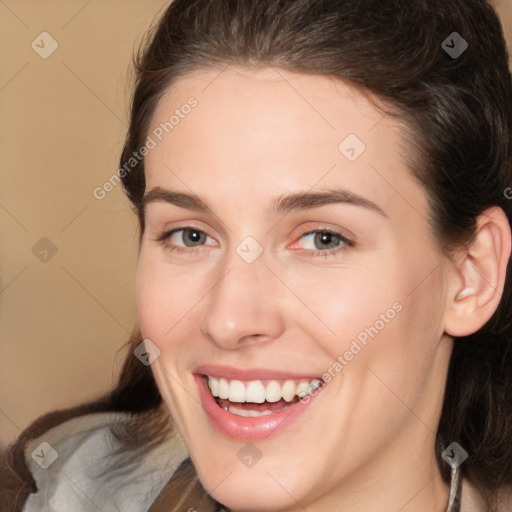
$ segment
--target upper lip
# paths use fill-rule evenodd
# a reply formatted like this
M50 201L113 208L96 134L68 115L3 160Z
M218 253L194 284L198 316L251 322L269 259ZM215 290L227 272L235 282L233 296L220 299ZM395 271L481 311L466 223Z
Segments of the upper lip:
M238 380L242 381L261 380L307 380L322 379L318 375L277 370L260 368L244 369L227 366L217 365L201 365L195 369L194 373L219 378L224 378L228 380Z

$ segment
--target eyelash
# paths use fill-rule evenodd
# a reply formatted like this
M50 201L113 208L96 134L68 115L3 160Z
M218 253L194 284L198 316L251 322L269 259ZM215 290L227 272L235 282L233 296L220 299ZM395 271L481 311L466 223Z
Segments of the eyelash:
M333 249L322 251L307 250L310 254L310 258L323 257L326 259L332 256L336 256L340 253L344 252L355 245L355 243L338 232L328 228L323 228L305 232L297 239L299 240L308 235L319 233L325 233L334 235L340 240L341 245ZM165 248L171 252L194 254L202 251L197 248L188 248L186 249L178 246L172 245L168 242L169 238L176 232L184 231L188 229L208 236L205 232L193 226L185 226L162 233L163 234L156 239L156 241L162 244Z

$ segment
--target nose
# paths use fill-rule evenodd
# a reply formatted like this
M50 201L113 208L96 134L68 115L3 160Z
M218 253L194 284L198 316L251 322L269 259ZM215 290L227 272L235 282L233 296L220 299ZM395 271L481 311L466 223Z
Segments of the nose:
M204 313L199 324L201 332L209 337L213 343L226 350L236 350L243 346L255 344L261 344L277 338L281 335L284 323L276 289L279 282L273 273L267 268L263 255L251 263L245 263L234 250L231 257L227 258L216 276L211 289L205 298Z

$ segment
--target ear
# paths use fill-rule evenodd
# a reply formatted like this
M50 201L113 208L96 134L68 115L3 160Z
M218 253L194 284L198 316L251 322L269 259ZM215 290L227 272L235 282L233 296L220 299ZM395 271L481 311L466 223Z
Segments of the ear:
M498 207L492 207L478 217L474 237L469 246L457 253L453 261L448 286L447 306L445 314L445 332L451 336L456 337L467 336L479 330L492 316L498 307L504 288L508 262L511 252L511 229L504 211Z

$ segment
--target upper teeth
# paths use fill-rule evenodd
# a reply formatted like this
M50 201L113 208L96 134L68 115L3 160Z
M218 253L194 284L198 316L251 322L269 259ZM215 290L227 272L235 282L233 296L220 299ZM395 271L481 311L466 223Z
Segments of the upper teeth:
M297 382L293 380L286 380L282 386L277 380L271 380L265 385L259 380L244 382L237 380L233 380L229 381L223 378L217 378L208 376L208 386L213 396L223 399L227 399L232 402L244 402L263 403L264 401L271 402L278 402L281 398L290 403L296 395L303 398L321 385L322 381L318 379Z

